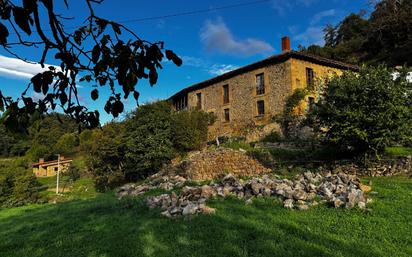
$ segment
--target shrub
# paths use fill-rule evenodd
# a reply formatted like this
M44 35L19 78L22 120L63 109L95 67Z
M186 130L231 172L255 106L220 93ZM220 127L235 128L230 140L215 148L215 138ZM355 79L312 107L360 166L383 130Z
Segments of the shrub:
M406 80L407 74L404 70L394 80L394 71L383 66L377 67L363 67L358 73L346 72L341 77L335 77L329 81L323 96L310 116L310 123L325 141L339 148L356 154L367 153L372 153L376 155L382 153L387 145L404 140L411 136L412 118L412 84Z
M275 131L272 131L261 140L262 142L273 143L282 141L282 138L279 132Z
M37 202L40 198L38 193L40 185L31 170L27 168L27 162L24 158L11 161L1 163L0 168L0 206L5 206L9 207L14 206L20 206L25 204Z
M168 163L176 154L173 146L172 137L172 121L171 108L168 102L161 101L141 106L134 112L126 123L126 161L127 165L125 174L126 180L131 181L144 178L149 175L159 170L163 164Z
M96 130L93 134L93 138L94 144L92 144L86 160L87 165L93 177L96 189L99 191L104 191L115 187L123 183L125 180L124 172L125 158L124 129L124 124L120 123L108 123L100 130Z
M182 154L187 151L199 149L206 145L208 124L212 121L213 116L197 110L173 113L170 104L164 101L143 105L127 116L126 120L121 123L112 123L104 126L101 131L96 130L92 133L84 132L80 135L80 147L88 152L87 165L93 176L97 190L102 191L107 190L126 182L132 182L142 179L156 172L171 161L177 154Z
M206 145L207 141L208 125L212 123L214 119L213 115L196 109L189 111L182 111L172 114L172 139L175 149L180 152L185 152L200 149Z

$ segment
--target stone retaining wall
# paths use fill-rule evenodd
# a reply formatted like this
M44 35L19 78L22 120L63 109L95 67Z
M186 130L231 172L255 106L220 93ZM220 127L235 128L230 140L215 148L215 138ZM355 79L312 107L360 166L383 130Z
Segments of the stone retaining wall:
M270 173L270 169L266 168L256 160L250 157L244 152L223 148L219 148L215 150L206 150L199 152L193 154L181 162L174 166L184 172L190 179L197 180L211 180L217 178L226 174L231 173L237 176L253 176L261 174Z

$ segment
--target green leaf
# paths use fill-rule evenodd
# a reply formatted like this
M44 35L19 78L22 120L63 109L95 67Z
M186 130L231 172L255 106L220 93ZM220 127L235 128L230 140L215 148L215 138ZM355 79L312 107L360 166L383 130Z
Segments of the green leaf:
M174 52L170 50L166 50L165 52L166 54L166 58L169 60L173 61L175 65L179 66L179 67L181 66L183 62L182 59L177 56Z
M121 34L120 26L117 24L113 22L112 21L111 25L113 29L113 31L117 34Z
M27 13L32 13L37 7L37 0L23 0L23 5L24 9L25 9L29 12Z
M16 23L26 34L31 35L31 30L30 25L31 23L32 25L33 21L28 13L24 8L18 7L14 7L13 9L13 13L14 19Z
M59 96L60 101L62 106L63 106L67 103L68 99L67 94L65 92L61 92L61 94Z
M7 44L7 37L9 36L9 32L6 26L1 23L0 24L0 44L4 45Z
M100 51L100 47L99 45L95 45L92 51L92 59L93 63L95 63L96 64L100 56L101 50Z
M155 85L157 82L158 78L158 74L155 68L151 68L149 72L149 81L151 86Z
M91 91L91 97L93 101L94 99L94 101L98 99L99 95L99 93L97 89L95 89Z
M36 74L35 76L31 78L31 82L33 85L33 90L37 93L41 93L42 89L43 80L43 76L40 72L39 74Z

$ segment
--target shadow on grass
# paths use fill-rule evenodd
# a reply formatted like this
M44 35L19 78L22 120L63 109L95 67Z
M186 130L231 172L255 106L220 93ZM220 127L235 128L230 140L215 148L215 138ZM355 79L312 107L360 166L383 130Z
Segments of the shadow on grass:
M196 216L191 218L169 219L160 216L158 211L148 210L142 200L127 199L119 201L108 193L89 200L67 202L55 205L26 207L0 211L0 256L143 256L364 256L409 256L411 239L407 237L409 230L398 224L399 220L394 225L377 215L368 215L360 211L351 211L337 210L321 207L306 212L290 211L283 209L274 199L259 199L252 205L245 206L243 202L233 199L223 201L214 199L210 205L218 209L217 214L213 216ZM397 217L407 223L410 216L401 216ZM382 227L377 230L373 225ZM396 235L389 234L398 231ZM406 249L399 250L400 246Z

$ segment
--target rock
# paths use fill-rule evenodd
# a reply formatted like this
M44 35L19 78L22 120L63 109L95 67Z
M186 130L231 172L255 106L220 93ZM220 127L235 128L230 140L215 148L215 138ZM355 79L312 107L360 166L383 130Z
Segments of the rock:
M293 198L296 200L306 200L307 198L307 194L304 190L300 189L295 189L297 190L294 190L293 194Z
M195 214L198 209L198 206L195 204L191 202L190 202L183 208L182 215L187 216L187 215L191 215Z
M246 200L245 203L247 205L249 205L253 203L253 202L252 198L250 198Z
M223 193L224 197L226 197L230 195L232 190L233 189L229 186L224 186L223 189Z
M201 187L201 197L208 199L214 196L216 196L216 191L213 187L206 185L205 185Z
M299 204L301 205L297 205L297 208L300 210L308 210L309 208L309 206L305 204Z
M171 218L172 216L168 210L164 211L160 214L166 217Z
M266 187L265 187L263 189L262 195L263 193L263 196L271 196L271 189Z
M177 207L173 207L173 208L169 210L169 213L172 215L177 215L182 213L182 209Z
M229 174L225 176L222 181L223 181L224 184L232 185L237 182L237 180L234 176L233 174Z
M261 184L254 180L253 179L250 185L253 193L253 194L257 195L259 194L261 189L263 188L262 184Z
M366 206L365 202L358 202L358 207L361 209L365 209L366 207Z
M344 203L341 199L337 198L333 201L333 203L335 208L339 208L344 205Z
M288 209L293 209L294 206L293 203L294 202L293 199L287 199L283 202L283 206Z
M214 215L216 213L216 209L206 206L204 206L200 209L203 214L210 215Z

